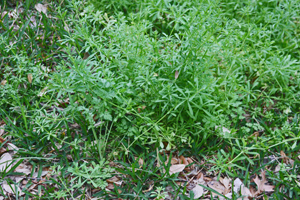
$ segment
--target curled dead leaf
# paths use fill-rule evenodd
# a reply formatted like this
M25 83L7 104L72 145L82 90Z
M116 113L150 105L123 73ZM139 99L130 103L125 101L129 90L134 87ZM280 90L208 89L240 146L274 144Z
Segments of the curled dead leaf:
M180 163L186 165L188 165L189 164L187 160L186 160L184 156L181 155L179 158L180 159Z

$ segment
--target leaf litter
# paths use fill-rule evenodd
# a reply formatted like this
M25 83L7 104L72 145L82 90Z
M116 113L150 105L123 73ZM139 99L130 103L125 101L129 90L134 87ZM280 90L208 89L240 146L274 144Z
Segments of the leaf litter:
M218 179L207 171L198 169L195 159L181 155L179 156L173 156L169 155L165 163L166 164L170 161L169 176L173 175L177 176L179 181L176 182L179 188L183 188L185 185L189 193L189 197L193 193L195 199L210 199L211 194L216 199L232 198L232 191L234 191L235 195L242 195L242 198L251 198L256 197L263 193L268 193L273 192L274 186L268 183L265 171L260 174L261 179L257 174L252 181L256 184L256 188L251 187L250 189L244 185L243 181L237 178L232 182L232 177L222 176ZM32 184L27 191L33 194L38 194L37 186L42 184L50 178L55 178L49 169L42 170L41 174L34 172L29 162L24 161L16 167L14 171L23 174L22 176L8 176L13 180L20 185L14 187L16 191L12 190L12 187L6 182L1 183L6 195L24 195L23 190L28 183L28 179L32 181ZM6 144L6 147L9 152L3 153L1 159L2 164L0 168L3 172L4 168L11 169L14 154L18 149L16 146L8 142L4 138L0 142ZM107 191L114 191L116 186L122 188L126 184L123 180L122 174L118 174L106 180L108 184L106 188ZM175 198L174 194L176 193L172 187L166 187L164 191L168 194L165 199L173 199ZM282 160L287 163L292 163L282 151L281 156ZM154 190L153 182L149 182L149 189L144 191L145 193ZM138 162L141 167L145 163L144 159L139 158ZM111 166L115 168L122 167L111 162ZM99 192L100 190L94 187L93 192ZM197 163L205 164L201 160ZM123 192L119 189L118 189L119 193ZM8 168L6 163L9 163Z

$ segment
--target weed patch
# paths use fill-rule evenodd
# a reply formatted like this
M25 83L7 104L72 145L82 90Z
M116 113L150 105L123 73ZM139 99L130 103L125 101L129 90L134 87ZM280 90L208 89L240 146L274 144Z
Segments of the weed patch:
M133 199L192 199L201 197L227 199L250 198L297 198L299 190L299 98L300 94L299 31L299 17L300 9L298 1L203 1L141 0L132 2L124 0L101 1L65 0L66 1L2 3L0 26L0 117L1 155L4 162L14 166L9 170L0 167L3 173L0 180L3 188L0 195L7 197L18 195L22 198L77 198L86 199L90 197ZM7 188L17 187L22 193ZM29 172L19 169L27 165ZM9 147L8 143L14 144L19 149ZM16 175L22 175L21 179L16 179ZM7 156L10 151L13 158ZM20 180L28 181L24 185Z

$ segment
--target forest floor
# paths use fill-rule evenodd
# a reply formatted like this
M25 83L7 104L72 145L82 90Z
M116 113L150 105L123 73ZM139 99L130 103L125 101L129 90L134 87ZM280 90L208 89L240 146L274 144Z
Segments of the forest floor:
M24 0L20 1L1 1L0 10L0 199L171 199L299 199L300 189L300 51L300 0L285 1L185 0L138 0L134 1L118 0L69 0L55 1Z

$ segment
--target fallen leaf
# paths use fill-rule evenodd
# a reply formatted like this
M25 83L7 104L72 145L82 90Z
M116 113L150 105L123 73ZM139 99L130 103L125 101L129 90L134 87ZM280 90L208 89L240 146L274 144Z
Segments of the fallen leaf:
M38 95L40 97L46 94L48 92L46 90L49 88L45 87L46 88L42 89Z
M294 160L291 159L287 156L286 155L283 151L280 151L281 158L282 158L284 163L287 164L291 164L293 167L294 163Z
M191 190L194 194L194 199L200 198L204 193L204 188L198 185L197 185Z
M39 176L42 177L48 174L50 172L48 171L42 171L41 175ZM32 178L38 178L38 172L34 172L36 173L33 173Z
M210 181L209 183L208 181L208 186L221 194L224 194L225 190L225 188L220 182L216 181Z
M0 135L1 137L4 133L4 127L5 125L1 126L0 127Z
M171 175L175 173L182 172L184 170L185 166L184 164L178 164L174 165L171 165L170 167L169 174Z
M267 181L265 176L265 172L264 170L261 174L262 179L259 179L258 175L256 175L256 176L253 180L256 184L258 189L257 190L257 194L259 194L264 191L266 192L270 192L274 191L274 187L276 186L270 185L266 185Z
M8 144L7 142L7 146L10 151L14 150L12 151L18 151L19 149L17 146L9 142Z
M109 183L106 187L106 189L113 190L114 189L114 185L111 183Z
M35 16L31 16L30 18L31 24L30 22L30 27L33 28L37 26L37 25L36 21Z
M286 166L286 164L284 163L279 163L275 168L274 172L279 172L281 168Z
M1 147L0 150L0 155L1 155L7 151L6 148Z
M33 78L32 74L28 74L28 76L27 77L30 84L32 83Z
M46 6L42 4L39 3L35 5L35 9L39 12L44 12L42 13L47 14L47 6Z
M109 183L114 183L120 180L119 179L117 176L114 176L110 178L105 181Z
M296 180L295 181L297 184L300 189L300 182Z
M7 13L7 11L3 11L1 14L1 18L2 20Z
M12 18L17 19L18 18L18 14L16 10L12 10L14 11L10 11L8 14L9 18Z
M21 196L25 194L20 190L20 188L18 186L14 185L8 185L7 183L3 183L2 185L2 189L6 191L8 193L17 195L16 194L16 192ZM15 189L16 189L16 191L12 190Z
M15 182L18 183L19 183L26 177L22 176L15 176L14 179L15 177Z
M2 84L4 86L7 82L7 80L2 80L1 82L1 86Z
M185 158L185 157L181 155L179 158L180 159L180 163L186 165L188 165L189 164Z
M175 72L175 81L177 79L179 75L179 71L177 69Z
M26 165L22 163L22 164L19 165L15 170L15 172L23 173L27 175L29 175L31 173L31 169L27 168L29 167L27 166Z
M142 158L139 158L138 162L139 164L139 166L143 166L144 162Z
M0 172L3 172L5 170L6 172L10 170L12 166L11 165L12 161L12 157L9 153L5 153L1 156L0 163Z
M253 197L253 195L249 189L243 185L241 187L241 195L243 195L245 197Z
M171 165L174 165L179 163L178 159L173 157L171 160Z
M234 181L234 187L233 185L234 188L233 189L235 193L239 193L240 190L242 185L244 185L240 179L238 178L237 177Z
M231 187L231 179L230 179L226 177L222 178L221 176L220 181L224 186L226 189L230 189Z

